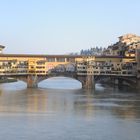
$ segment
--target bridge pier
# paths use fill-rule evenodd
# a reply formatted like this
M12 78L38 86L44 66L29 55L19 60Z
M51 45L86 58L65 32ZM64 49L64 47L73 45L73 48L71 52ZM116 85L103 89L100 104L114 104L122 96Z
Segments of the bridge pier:
M27 80L27 87L30 88L37 88L38 86L38 79L37 75L28 75Z
M94 75L87 75L86 78L85 84L84 88L89 89L95 89L95 84Z
M77 80L81 81L82 84L82 88L87 89L95 89L95 83L94 76L92 75L88 75L86 76L78 76Z

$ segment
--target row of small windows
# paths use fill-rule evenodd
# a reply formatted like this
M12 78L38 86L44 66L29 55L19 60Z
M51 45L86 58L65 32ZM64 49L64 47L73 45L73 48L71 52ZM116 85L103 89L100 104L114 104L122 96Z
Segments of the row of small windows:
M88 73L101 74L133 74L133 72L131 71L127 72L129 71L120 72L114 71L116 72L106 71L93 71L95 72L91 71L86 72L88 71L78 71L78 73L84 73L82 74Z
M46 61L49 62L75 62L75 59L73 58L47 58Z
M46 67L42 66L36 66L37 69L44 69Z
M29 73L46 73L46 71L29 71Z
M34 69L34 68L41 69L45 69L45 66L35 66L37 67L32 66L29 68Z
M46 71L36 71L36 73L46 73Z
M0 71L0 73L27 73L27 71Z

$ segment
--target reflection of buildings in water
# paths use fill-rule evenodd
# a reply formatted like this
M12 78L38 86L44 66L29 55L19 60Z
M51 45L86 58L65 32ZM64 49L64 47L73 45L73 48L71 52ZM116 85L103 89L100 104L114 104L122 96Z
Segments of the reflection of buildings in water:
M0 112L3 111L4 111L3 108L3 100L2 99L4 98L0 98ZM2 90L0 90L0 96L2 96Z
M94 112L95 108L94 110L94 95L93 97L94 90L90 89L92 90L88 89L90 90L87 90L86 95L87 93L87 97L86 100L87 98L86 107L86 115L88 119L92 118L93 116L94 114L95 116Z
M45 112L47 109L47 94L44 94L38 93L38 95L36 94L31 94L33 93L32 91L28 97L27 95L27 112Z
M22 103L23 97L22 99L20 94L17 94L17 92L10 91L6 91L2 90L4 91L0 91L1 95L0 93L1 96L0 101L0 112L6 113L10 113L21 112L23 111L23 107L22 109L23 105Z
M91 119L90 118L95 116L96 114L96 110L99 110L101 114L102 112L110 113L114 116L120 118L129 119L133 119L140 118L140 113L139 109L140 103L139 99L126 100L122 101L123 100L122 97L120 99L116 98L115 99L115 95L108 93L103 92L103 94L102 94L98 92L93 94L94 91L89 92L88 90L86 94L86 91L83 95L77 96L77 99L76 99L74 104L75 106L76 113L79 114L85 115L87 119Z
M76 110L76 114L77 112L77 104L75 107L75 101L78 103L76 98L79 97L78 92L79 94L79 90L68 91L64 90L47 90L31 89L27 89L19 92L17 91L10 91L7 93L1 95L3 95L0 99L0 110L2 111L19 112L36 113L41 113L51 111L57 111L57 112L61 111L67 113L72 112ZM84 105L87 109L85 114L92 114L92 106L90 106L90 94L88 98L88 99ZM0 90L0 96L2 92ZM85 98L84 96L83 99Z
M48 102L48 106L49 110L54 111L70 112L73 108L73 100L72 96L66 93L67 94L60 93L57 91L58 92L53 91L56 93L50 93L48 98L49 98Z
M30 112L35 112L44 113L49 111L50 112L60 111L69 112L73 107L73 100L71 100L71 96L69 99L69 96L67 94L63 94L56 92L57 94L49 92L49 94L45 93L40 93L41 91L37 92L39 93L35 93L31 92L27 98L27 111Z
M133 107L133 105L131 106L128 105L128 107L124 105L124 107L122 106L123 107L119 107L114 109L114 108L111 110L113 115L118 116L118 118L129 119L133 119L140 118L140 113L137 109L137 106L134 105Z
M0 97L2 94L2 90L0 90Z
M81 114L83 115L87 118L86 119L90 120L92 117L92 120L95 114L94 113L94 99L93 94L94 90L87 90L83 95L79 94L81 95L76 97L78 98L76 99L74 105L76 113L77 115L77 113L79 114L83 113Z

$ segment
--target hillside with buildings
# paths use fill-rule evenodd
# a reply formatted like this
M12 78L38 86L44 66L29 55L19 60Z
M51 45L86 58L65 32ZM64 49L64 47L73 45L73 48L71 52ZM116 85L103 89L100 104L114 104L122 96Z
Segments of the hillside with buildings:
M127 34L119 37L119 41L112 45L108 46L106 50L104 50L103 54L106 55L111 55L122 56L131 57L135 57L136 49L140 49L140 36L138 36L134 34Z
M135 57L136 49L138 48L139 50L140 46L140 36L138 36L134 34L126 34L117 38L120 38L118 39L120 40L112 45L110 45L106 48L95 46L97 47L92 47L89 49L87 49L83 50L83 49L78 53L70 53L73 55L79 55L77 54L84 55L92 55L101 56L99 55L114 56Z

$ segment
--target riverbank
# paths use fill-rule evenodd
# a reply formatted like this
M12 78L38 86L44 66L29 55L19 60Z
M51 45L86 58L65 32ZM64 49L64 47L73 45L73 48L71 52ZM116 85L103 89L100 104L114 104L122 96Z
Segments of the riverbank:
M17 79L10 78L6 78L4 79L0 79L0 83L6 83L17 82Z

